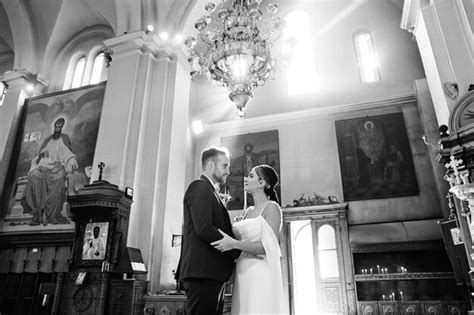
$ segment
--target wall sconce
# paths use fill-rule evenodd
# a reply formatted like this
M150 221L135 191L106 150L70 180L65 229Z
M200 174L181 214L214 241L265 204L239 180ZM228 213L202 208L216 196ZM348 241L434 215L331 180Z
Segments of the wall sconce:
M446 95L452 99L456 99L457 98L459 93L458 84L454 82L447 82L443 83L443 89Z
M172 234L172 247L176 247L181 245L182 239L182 235L180 235Z
M125 190L125 196L129 199L133 199L134 191L134 189L130 187L126 187Z
M1 83L0 81L0 106L2 106L8 89L8 84L2 81Z
M109 68L110 66L111 60L112 62L111 52L109 51L104 51L105 65L106 68Z

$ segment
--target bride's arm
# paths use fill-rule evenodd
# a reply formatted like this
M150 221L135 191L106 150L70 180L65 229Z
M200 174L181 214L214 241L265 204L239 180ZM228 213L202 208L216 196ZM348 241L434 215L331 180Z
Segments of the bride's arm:
M261 241L236 240L220 230L218 231L223 235L222 239L213 242L210 244L220 251L223 252L234 249L239 249L243 251L252 253L260 255L265 254L265 250L263 245ZM281 212L279 208L276 204L269 204L266 209L264 217L272 229L278 240L281 221Z

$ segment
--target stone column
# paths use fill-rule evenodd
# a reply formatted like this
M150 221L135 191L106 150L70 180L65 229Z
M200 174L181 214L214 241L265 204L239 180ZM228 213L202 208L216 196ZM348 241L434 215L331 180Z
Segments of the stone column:
M174 288L174 282L171 271L176 268L180 247L171 248L171 234L181 234L182 208L182 199L185 188L185 158L190 136L188 129L188 115L190 80L180 50L162 41L152 33L137 32L104 41L111 53L112 61L110 66L94 160L94 166L103 161L106 165L103 178L123 189L131 186L134 190L128 234L127 246L139 248L147 266L152 294L162 288ZM98 169L95 168L92 177L97 178Z
M458 99L468 91L469 84L473 84L473 39L463 2L458 0L405 0L402 14L401 27L414 35L418 44L434 106L439 125L444 124L448 125L449 117ZM454 85L457 85L457 93Z
M0 152L4 155L0 155L0 192L4 191L6 177L9 169L13 147L17 133L22 108L26 98L41 94L44 89L49 83L40 75L32 73L24 69L10 71L0 76L0 81L4 82L9 86L2 106L0 106Z
M439 127L437 123L436 115L434 110L433 103L427 83L426 79L420 79L415 81L415 89L417 98L418 110L421 122L422 134L426 137L426 141L430 144L427 145L427 154L432 168L432 172L435 179L434 184L436 188L436 198L438 198L438 202L442 211L444 219L448 217L450 211L447 202L444 197L449 186L443 178L446 172L446 168L436 160L438 153L439 147L437 147L437 142L440 136Z

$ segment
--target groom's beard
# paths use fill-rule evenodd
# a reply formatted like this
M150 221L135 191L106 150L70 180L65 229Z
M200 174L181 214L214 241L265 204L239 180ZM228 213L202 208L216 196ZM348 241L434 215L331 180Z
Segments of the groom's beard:
M213 173L212 176L215 181L221 184L225 184L227 179L227 176L229 175L221 175L217 173Z

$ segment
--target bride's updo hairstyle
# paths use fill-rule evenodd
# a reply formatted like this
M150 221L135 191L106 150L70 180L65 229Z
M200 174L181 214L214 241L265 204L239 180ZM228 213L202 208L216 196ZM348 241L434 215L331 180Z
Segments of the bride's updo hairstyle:
M255 171L258 176L258 178L263 180L265 181L264 192L270 200L279 203L279 201L275 191L275 186L278 184L279 180L278 174L276 173L275 169L268 165L262 164L264 165L259 165L255 167Z

